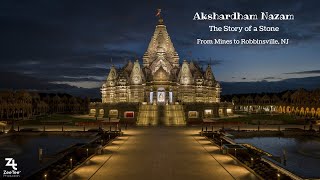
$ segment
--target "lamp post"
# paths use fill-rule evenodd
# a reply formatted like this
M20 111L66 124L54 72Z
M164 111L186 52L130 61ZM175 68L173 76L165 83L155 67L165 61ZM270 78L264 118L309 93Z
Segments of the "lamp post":
M254 160L251 156L251 165L253 168L253 164Z
M220 139L220 151L222 148L222 139Z
M44 149L40 148L38 150L38 159L41 163L43 155L43 150Z
M281 177L280 173L277 173L277 179L280 180L280 175Z
M86 150L87 158L88 156L88 147Z
M44 177L45 180L47 179L47 174L45 172Z
M236 158L236 154L237 150L236 152L237 149L235 147L235 156Z
M72 170L73 164L72 163L73 159L71 157L70 160L70 166Z

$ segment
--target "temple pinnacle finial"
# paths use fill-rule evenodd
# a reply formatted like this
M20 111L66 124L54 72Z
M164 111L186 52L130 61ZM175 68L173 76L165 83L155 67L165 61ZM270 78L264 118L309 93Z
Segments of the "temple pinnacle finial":
M158 23L159 25L163 25L163 18L161 16L161 9L157 9L156 17L159 17Z
M161 9L157 9L156 17L159 17L160 20L161 17Z

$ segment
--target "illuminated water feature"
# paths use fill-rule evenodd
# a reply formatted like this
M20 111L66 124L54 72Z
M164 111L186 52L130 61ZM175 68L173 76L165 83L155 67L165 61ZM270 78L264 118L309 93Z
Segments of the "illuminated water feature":
M319 163L320 165L320 138L310 137L297 137L293 138L285 137L254 137L252 138L243 138L235 139L235 142L240 143L246 143L251 144L272 154L275 156L283 157L283 150L285 150L287 159L286 168L290 171L302 177L309 178L320 178Z
M44 154L51 156L56 154L75 144L80 143L87 143L95 137L81 136L75 136L53 135L46 136L34 135L11 135L13 136L1 137L0 142L0 158L2 159L0 165L0 169L8 169L4 167L5 163L4 158L10 157L14 158L16 163L18 164L18 170L21 171L23 177L38 170L40 168L48 164L53 161L45 161L41 163L38 159L38 148L43 148Z

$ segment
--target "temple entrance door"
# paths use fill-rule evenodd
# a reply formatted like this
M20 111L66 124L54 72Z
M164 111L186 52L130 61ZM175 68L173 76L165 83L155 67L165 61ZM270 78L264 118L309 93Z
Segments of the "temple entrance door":
M160 104L165 104L166 100L165 94L166 96L165 89L163 88L158 88L157 95L157 103Z

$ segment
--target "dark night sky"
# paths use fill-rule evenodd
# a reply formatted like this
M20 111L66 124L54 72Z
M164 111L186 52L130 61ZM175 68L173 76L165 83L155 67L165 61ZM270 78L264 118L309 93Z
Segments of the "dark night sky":
M10 0L2 0L0 8L0 46L1 76L0 81L16 81L1 86L0 88L21 88L41 89L40 84L45 88L54 88L52 82L87 88L94 88L99 87L106 76L111 62L121 67L127 59L141 58L150 40L157 22L155 15L157 8L162 8L162 13L170 36L181 59L194 59L205 65L212 59L212 66L217 80L229 83L236 82L248 82L253 83L286 81L294 78L315 77L320 76L320 64L319 60L320 50L320 18L319 14L320 4L318 0L247 0L161 1L111 1L103 0L99 1L35 0L22 1ZM260 14L261 11L268 11L272 13L289 13L295 15L295 21L248 21L214 21L198 22L191 20L197 11L224 13L231 13L235 11ZM230 38L290 38L291 44L286 46L235 46L217 45L211 46L195 44L197 38ZM280 32L256 33L220 33L208 31L208 25L232 25L243 26L250 25L271 25L280 27ZM29 85L16 86L20 83Z

